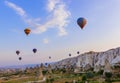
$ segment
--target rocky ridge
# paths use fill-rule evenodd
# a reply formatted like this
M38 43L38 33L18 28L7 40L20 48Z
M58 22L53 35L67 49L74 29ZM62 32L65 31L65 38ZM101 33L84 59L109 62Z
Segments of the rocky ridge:
M96 52L92 51L84 53L85 54L80 54L76 57L75 57L64 59L53 64L52 67L52 68L59 67L57 68L62 68L66 66L70 66L70 65L74 67L74 68L77 67L86 69L93 68L94 68L94 71L98 71L100 68L104 67L104 66L109 64L110 66L119 65L120 67L120 47L114 49L112 49L102 52Z

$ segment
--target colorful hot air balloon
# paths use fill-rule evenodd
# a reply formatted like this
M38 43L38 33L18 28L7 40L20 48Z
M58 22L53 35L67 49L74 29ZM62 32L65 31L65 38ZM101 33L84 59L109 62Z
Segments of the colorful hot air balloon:
M26 28L24 31L26 35L29 35L31 31L29 28Z
M22 57L19 57L19 60L22 60Z
M18 51L17 49L16 54L19 55L20 53L19 49Z
M81 17L77 19L77 23L81 28L82 29L83 29L87 22L87 20L85 18Z
M34 47L33 52L36 53L37 51L36 47L35 49Z

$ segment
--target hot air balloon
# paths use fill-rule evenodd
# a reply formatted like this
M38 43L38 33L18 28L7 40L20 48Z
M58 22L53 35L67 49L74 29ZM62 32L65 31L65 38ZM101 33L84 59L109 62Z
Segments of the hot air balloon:
M82 29L83 29L87 22L87 20L85 18L81 17L77 19L77 23L81 28Z
M44 64L47 65L47 63Z
M34 47L33 52L36 53L37 51L36 47L35 49Z
M19 57L19 60L22 60L22 57Z
M68 55L71 56L71 54Z
M78 54L81 52L77 51L77 55Z
M26 28L24 31L26 35L29 35L31 31L29 28Z
M49 59L51 59L51 56L49 56Z
M20 53L19 49L18 51L17 49L16 54L19 55Z

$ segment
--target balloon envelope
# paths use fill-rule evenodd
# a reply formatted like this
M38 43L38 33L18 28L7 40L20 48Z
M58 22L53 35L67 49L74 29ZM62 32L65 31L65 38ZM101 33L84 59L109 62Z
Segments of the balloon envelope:
M51 59L51 56L49 56L49 59Z
M19 55L20 53L19 49L18 51L17 49L16 54Z
M22 57L19 57L19 60L22 60Z
M68 55L71 56L71 54Z
M83 29L87 22L87 20L85 18L81 17L77 19L77 23L81 28L82 29Z
M77 54L81 53L79 52L78 50Z
M26 35L29 35L31 31L29 28L26 28L24 31Z
M36 53L37 51L36 47L35 49L34 47L33 52Z
M47 63L44 64L47 65Z

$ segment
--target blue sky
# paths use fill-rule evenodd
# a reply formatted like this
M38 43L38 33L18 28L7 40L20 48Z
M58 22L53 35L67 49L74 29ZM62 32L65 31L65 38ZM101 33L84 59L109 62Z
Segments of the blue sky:
M93 50L94 51L104 51L108 49L115 48L120 46L120 1L118 0L85 0L37 0L33 1L31 0L27 1L23 0L1 0L0 3L0 11L1 9L0 18L0 24L1 28L0 33L0 65L2 66L13 65L17 65L28 64L46 62L57 61L69 57L68 54L71 53L72 57L77 56L76 52L79 51L82 53ZM84 29L82 31L79 27L76 22L79 17L83 17L87 19L87 23ZM28 36L27 37L24 33L24 29L26 28L29 27L32 31L30 35ZM37 47L38 51L36 54L33 54L32 49ZM16 50L20 50L20 54L18 57L15 53ZM19 61L18 58L20 56L23 58L22 61ZM53 57L50 61L49 56Z

